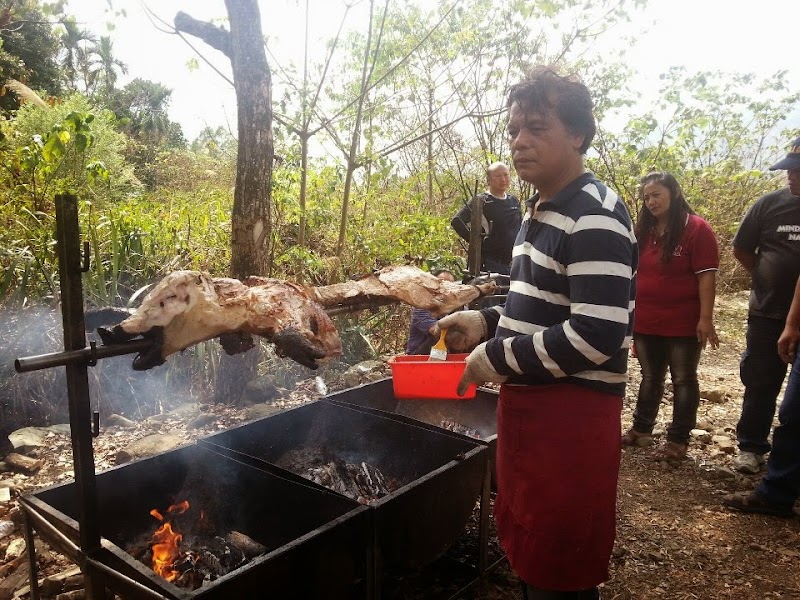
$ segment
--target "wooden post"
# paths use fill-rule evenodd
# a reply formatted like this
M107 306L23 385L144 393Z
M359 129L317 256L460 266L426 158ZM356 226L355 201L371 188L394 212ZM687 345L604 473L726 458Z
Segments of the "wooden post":
M482 245L482 230L483 206L484 196L478 194L478 182L476 179L474 194L470 204L471 217L470 226L470 234L468 256L468 272L471 278L477 277L481 270L482 259L481 255Z

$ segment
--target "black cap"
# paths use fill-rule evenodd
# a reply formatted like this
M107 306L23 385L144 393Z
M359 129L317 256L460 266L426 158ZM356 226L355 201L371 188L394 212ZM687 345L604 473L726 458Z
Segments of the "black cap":
M800 138L798 138L793 141L789 152L784 159L776 163L769 168L770 171L779 170L787 170L800 169Z

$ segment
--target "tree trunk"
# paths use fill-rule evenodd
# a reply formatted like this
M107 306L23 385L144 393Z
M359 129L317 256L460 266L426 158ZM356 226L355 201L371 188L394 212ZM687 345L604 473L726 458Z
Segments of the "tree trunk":
M177 13L174 21L176 29L198 37L230 58L237 101L238 125L238 146L237 171L231 225L231 277L242 279L250 275L269 275L271 270L269 245L272 237L271 206L271 183L274 152L272 124L271 89L271 73L266 58L258 0L225 0L230 24L230 32L212 24L199 21L182 12ZM242 355L229 356L223 352L220 359L220 375L217 380L214 397L217 402L235 402L239 400L247 383L256 372L259 356L258 343L253 349Z
M238 115L238 146L237 171L232 216L231 247L232 253L230 275L236 279L252 275L268 275L271 269L269 247L272 233L271 210L271 184L274 153L272 123L273 117L271 103L271 73L266 58L258 0L225 0L231 31L197 20L183 12L178 12L173 22L176 29L199 38L212 47L224 53L231 60Z
M232 219L232 241L231 276L241 278L251 275L269 275L269 248L272 232L270 209L272 169L274 152L272 124L271 89L271 73L267 62L257 0L226 0L231 30L231 59L238 111L238 145L237 172Z
M370 63L370 56L372 49L372 36L374 5L374 0L370 0L370 13L367 36L362 67L362 75L355 119L349 152L347 156L347 168L344 187L339 233L336 249L337 257L341 258L345 247L347 222L349 213L349 202L354 172L359 166L357 156L361 133L361 123L365 99L368 92L368 82L371 74Z

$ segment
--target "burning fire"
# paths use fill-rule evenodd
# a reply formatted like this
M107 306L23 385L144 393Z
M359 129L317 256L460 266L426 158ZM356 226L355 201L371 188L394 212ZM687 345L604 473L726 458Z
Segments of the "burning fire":
M152 567L154 571L168 581L172 582L182 574L174 568L175 561L180 555L180 545L183 537L180 533L173 531L171 521L165 521L165 517L156 509L151 509L150 514L163 523L154 533L152 537ZM166 512L167 516L183 514L189 509L189 501L184 501L167 508Z

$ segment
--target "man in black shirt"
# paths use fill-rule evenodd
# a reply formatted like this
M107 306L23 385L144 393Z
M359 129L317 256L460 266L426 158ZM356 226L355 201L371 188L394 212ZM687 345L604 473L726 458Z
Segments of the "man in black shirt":
M776 407L777 397L786 374L786 365L779 357L777 343L783 329L800 271L800 138L797 138L786 158L772 166L769 170L786 170L789 186L761 197L747 212L733 240L733 252L735 257L752 276L745 350L740 361L740 375L745 388L741 417L737 425L739 453L734 462L736 469L746 473L758 473L765 461L764 456L770 449L768 438Z
M495 162L487 168L488 191L483 194L482 243L481 254L482 270L506 275L510 274L510 265L513 246L522 221L521 207L518 199L514 196L506 193L510 186L510 172L508 166L501 162ZM451 225L460 237L469 242L471 215L470 203L462 208L451 221Z

